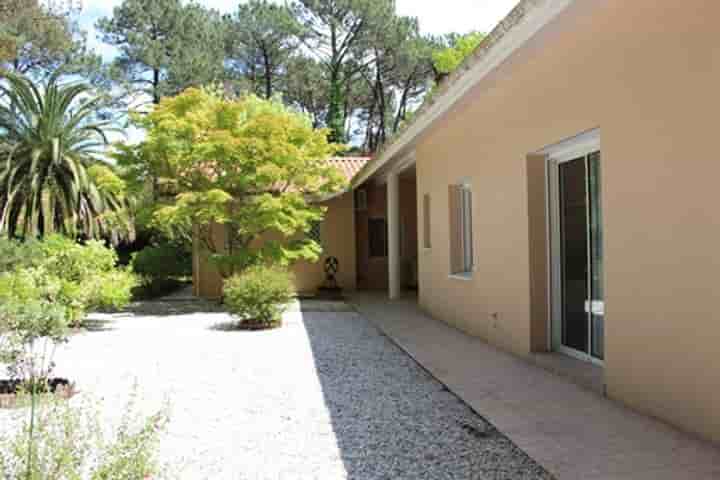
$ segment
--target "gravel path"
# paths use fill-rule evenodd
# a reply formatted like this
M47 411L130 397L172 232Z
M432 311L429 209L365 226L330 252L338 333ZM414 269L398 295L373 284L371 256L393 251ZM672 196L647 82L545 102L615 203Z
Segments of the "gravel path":
M144 412L158 409L167 397L171 402L171 424L162 445L163 461L178 467L182 479L360 479L549 479L549 475L491 426L476 415L356 313L321 305L317 308L292 308L282 329L266 332L241 332L218 329L230 319L213 304L178 300L137 304L129 314L95 316L94 331L75 336L57 355L58 374L75 380L82 391L102 400L102 410L110 422L118 420L133 383L138 382ZM0 424L7 413L0 411Z

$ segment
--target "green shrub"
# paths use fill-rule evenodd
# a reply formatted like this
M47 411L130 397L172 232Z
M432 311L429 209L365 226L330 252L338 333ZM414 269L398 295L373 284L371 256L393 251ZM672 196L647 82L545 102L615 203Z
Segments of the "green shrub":
M281 316L288 302L290 302L295 294L292 276L286 271L278 268L259 266L247 270L226 280L224 284L224 299L231 313L239 317L242 322L256 323L270 326L281 322Z
M113 271L97 274L89 278L85 283L87 290L87 304L90 309L106 311L116 311L121 309L128 305L132 300L132 292L140 283L139 277L129 270L123 269L119 269Z
M33 432L30 436L30 420L23 417L14 433L0 438L0 478L11 480L60 480L77 479L102 480L139 480L167 478L166 469L159 463L158 450L161 436L166 428L168 417L164 410L149 417L141 417L131 400L126 408L119 428L111 435L103 430L100 413L89 401L72 405L67 402L49 399L50 401L39 404L33 420Z
M162 278L144 277L140 283L132 291L133 299L137 301L147 300L151 300L163 297L173 293L181 289L182 287L187 285L187 283L174 278Z
M13 271L0 273L0 303L8 303L13 301L24 302L29 302L41 299L45 299L49 301L57 301L63 287L62 281L58 278L47 274L45 268L27 268Z
M19 268L28 268L37 267L43 264L46 259L45 253L41 249L41 242L34 240L22 242L5 238L0 238L0 272L5 272L12 271Z
M142 277L142 282L133 290L133 298L140 300L154 299L170 294L182 288L185 284L183 280L192 275L192 255L186 247L170 243L165 243L160 245L150 246L132 255L131 264L133 271Z
M192 257L190 252L186 248L170 244L161 244L163 245L150 246L132 255L131 265L136 273L145 277L156 278L162 278L185 277L192 275Z
M84 246L59 235L52 235L42 241L34 240L23 243L0 239L0 254L6 254L8 259L0 260L0 302L9 302L14 300L55 302L64 307L70 323L76 325L80 323L89 309L119 309L130 303L132 290L138 283L138 278L130 271L116 268L117 256L114 250L106 247L101 242L89 241Z
M51 235L42 240L33 239L23 242L5 239L0 239L0 272L43 266L50 273L68 280L76 281L92 273L108 271L114 269L117 262L117 256L114 250L106 247L100 241L89 241L83 245L60 235Z
M89 241L83 245L77 243L65 237L54 235L44 240L41 244L41 248L47 260L45 264L48 272L65 280L76 282L81 282L93 275L114 270L118 260L117 255L113 249L105 247L100 241Z
M9 299L0 303L0 363L6 364L10 378L19 380L24 385L38 384L48 380L54 365L53 354L57 345L68 340L68 317L65 307L57 303L52 303L46 300Z

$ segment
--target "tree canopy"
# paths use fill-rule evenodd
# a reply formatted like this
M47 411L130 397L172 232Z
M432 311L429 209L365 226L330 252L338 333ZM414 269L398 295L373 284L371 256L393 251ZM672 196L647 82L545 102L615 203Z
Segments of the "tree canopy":
M223 45L225 37L224 25L218 13L204 8L194 3L185 3L180 0L124 0L122 4L114 9L112 17L99 19L97 26L102 35L103 41L118 48L121 53L112 65L112 76L123 88L127 103L139 106L147 95L152 103L157 104L163 96L176 94L189 86L198 86L209 83L221 77L224 57Z
M303 28L290 7L269 2L268 0L251 0L246 3L240 4L235 14L226 18L229 23L227 39L227 54L234 71L241 75L246 74L251 86L251 91L268 99L272 97L280 76L287 68L287 63L300 46L305 34Z
M123 0L110 17L101 19L97 24L103 40L121 51L110 70L124 107L139 107L146 103L158 104L163 97L175 95L188 87L222 82L224 90L235 94L252 93L268 99L276 95L288 104L310 115L315 126L330 129L332 142L351 143L370 153L381 147L400 127L435 84L456 68L477 46L484 36L478 33L434 37L422 34L417 19L397 15L394 0L292 0L282 3L266 0L239 2L235 10L221 18L217 12L203 8L193 1L175 0Z
M191 88L176 97L164 99L154 111L140 120L148 133L146 141L133 150L122 153L126 163L149 161L147 168L157 176L172 182L177 197L155 213L155 221L171 235L192 235L194 228L198 239L226 275L262 262L289 263L301 259L316 260L320 252L318 244L303 235L317 221L322 219L324 210L311 201L339 191L344 185L344 179L336 169L328 164L327 159L342 148L327 141L328 131L314 129L309 118L293 111L277 100L264 100L250 94L233 100L208 89ZM212 225L225 225L228 239L218 240Z
M394 0L300 0L294 4L296 14L305 27L308 35L307 45L327 71L329 93L325 123L331 132L331 137L334 141L345 142L347 138L347 122L351 113L349 101L353 84L361 71L374 61L371 57L366 56L373 32L381 31L383 25L395 16Z
M473 32L466 35L449 35L445 38L448 44L446 48L440 49L433 53L433 61L437 79L440 80L454 71L465 61L465 59L475 51L485 37L484 33L477 32Z
M45 76L62 71L69 74L77 73L92 77L100 68L100 58L88 50L85 33L81 31L73 18L79 11L71 2L41 2L37 0L0 0L0 67L15 73L32 75L36 77Z

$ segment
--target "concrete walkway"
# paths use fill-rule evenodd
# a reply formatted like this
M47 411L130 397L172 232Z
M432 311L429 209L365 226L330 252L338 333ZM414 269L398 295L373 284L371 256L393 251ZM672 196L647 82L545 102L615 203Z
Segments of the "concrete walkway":
M502 352L422 313L413 301L405 300L390 302L379 296L359 294L352 299L358 310L451 390L560 480L611 480L701 480L720 479L720 449L662 423L639 414L514 356Z

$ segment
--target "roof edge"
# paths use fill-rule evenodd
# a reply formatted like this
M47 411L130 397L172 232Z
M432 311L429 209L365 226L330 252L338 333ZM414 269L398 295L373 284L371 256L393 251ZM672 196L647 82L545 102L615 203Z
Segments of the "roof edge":
M449 111L467 92L498 67L518 49L532 39L532 38L576 0L522 0L487 36L469 58L439 86L433 98L423 104L416 113L416 117L353 178L350 188L355 188L369 179L382 167L390 162L437 120Z

